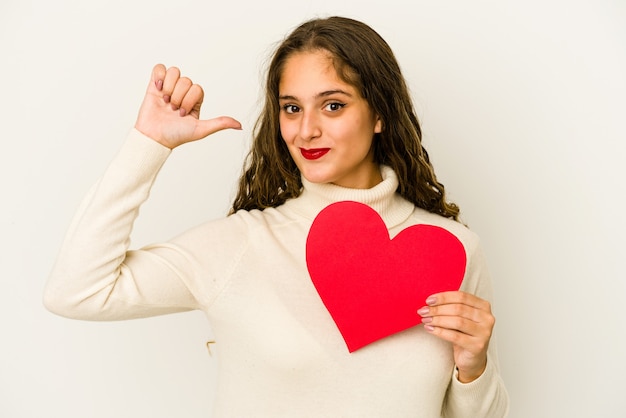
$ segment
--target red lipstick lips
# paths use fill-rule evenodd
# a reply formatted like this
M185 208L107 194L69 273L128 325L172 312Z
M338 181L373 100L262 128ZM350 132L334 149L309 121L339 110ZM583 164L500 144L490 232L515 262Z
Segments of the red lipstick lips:
M300 148L301 153L304 158L308 160L315 160L320 158L325 155L329 150L330 152L330 148L310 149L308 149Z

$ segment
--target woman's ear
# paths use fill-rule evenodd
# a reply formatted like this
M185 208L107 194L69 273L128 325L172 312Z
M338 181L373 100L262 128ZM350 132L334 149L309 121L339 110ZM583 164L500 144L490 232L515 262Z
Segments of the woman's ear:
M374 133L381 133L383 129L383 125L382 121L379 116L376 116L376 123L374 127Z

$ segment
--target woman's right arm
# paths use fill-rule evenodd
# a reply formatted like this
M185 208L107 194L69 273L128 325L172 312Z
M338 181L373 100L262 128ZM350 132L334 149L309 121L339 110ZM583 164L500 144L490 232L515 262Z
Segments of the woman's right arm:
M125 319L162 314L197 308L198 304L187 285L187 275L194 272L182 272L178 266L184 265L193 270L193 263L185 263L186 257L192 257L184 249L173 246L167 249L167 257L163 257L163 247L158 252L148 249L129 251L130 234L141 204L147 199L153 182L172 149L181 144L199 139L217 131L228 128L240 129L239 123L232 118L224 117L205 121L198 119L203 96L202 88L181 77L178 69L157 65L154 69L136 124L122 148L99 181L90 191L79 208L67 233L44 293L44 304L51 311L67 317L97 320Z

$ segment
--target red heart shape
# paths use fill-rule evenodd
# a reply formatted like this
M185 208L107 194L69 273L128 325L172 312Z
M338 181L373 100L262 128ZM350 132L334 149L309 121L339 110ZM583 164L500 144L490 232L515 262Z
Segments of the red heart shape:
M466 256L462 243L451 233L440 227L422 224L410 226L391 239L383 221L375 210L364 204L346 201L332 204L321 211L315 219L308 234L306 245L306 261L310 276L323 302L337 326L350 353L373 342L421 323L421 319L415 311L423 306L427 297L438 292L459 289L465 272Z

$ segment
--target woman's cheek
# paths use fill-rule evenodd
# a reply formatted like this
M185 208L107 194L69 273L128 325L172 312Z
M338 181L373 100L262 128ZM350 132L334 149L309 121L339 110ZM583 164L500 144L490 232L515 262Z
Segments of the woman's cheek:
M297 132L294 129L294 124L289 122L290 121L281 121L280 124L280 129L281 135L283 139L288 145L292 145L294 143L294 139Z

